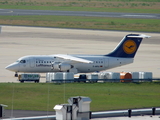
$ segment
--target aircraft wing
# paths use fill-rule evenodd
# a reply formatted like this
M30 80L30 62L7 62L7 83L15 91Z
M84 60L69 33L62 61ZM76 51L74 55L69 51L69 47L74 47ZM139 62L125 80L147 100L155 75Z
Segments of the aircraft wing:
M85 63L93 63L93 61L88 60L76 57L68 55L60 54L56 54L58 55L54 55L55 57L63 59L72 61L76 62Z

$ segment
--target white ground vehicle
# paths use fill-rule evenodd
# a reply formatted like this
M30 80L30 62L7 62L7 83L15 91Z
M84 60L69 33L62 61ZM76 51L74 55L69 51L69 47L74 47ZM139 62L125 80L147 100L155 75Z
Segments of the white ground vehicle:
M36 82L39 83L40 77L40 75L39 74L29 73L23 73L25 74L21 74L18 76L18 80L21 82L28 81L34 81L36 84Z

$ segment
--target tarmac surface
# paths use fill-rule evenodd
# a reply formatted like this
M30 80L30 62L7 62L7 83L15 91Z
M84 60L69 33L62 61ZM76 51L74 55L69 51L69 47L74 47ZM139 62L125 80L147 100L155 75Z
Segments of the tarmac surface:
M112 51L118 44L125 35L136 32L127 32L113 31L91 30L68 29L50 28L33 27L11 26L2 26L0 37L0 75L0 82L17 82L17 78L14 77L14 72L9 71L5 69L6 66L14 62L19 58L23 56L30 55L39 55L62 54L102 54L100 55L106 54ZM153 78L160 78L160 53L159 55L160 49L160 33L145 33L137 32L135 33L145 34L151 36L153 36L148 39L143 39L140 47L135 57L134 63L124 66L119 67L112 69L106 71L118 72L125 71L129 71L133 72L138 71L153 72ZM40 82L45 82L45 78L41 78ZM46 74L41 74L44 75Z
M38 116L42 116L55 115L55 111L37 111L23 110L5 110L5 117L3 117L4 119L7 118L16 118L27 117L36 116L34 117Z
M0 15L6 15L4 16L10 15L8 16L19 15L24 15L22 16L27 15L47 15L64 16L82 16L86 17L84 16L97 17L107 17L124 18L136 18L153 19L160 19L160 14L143 13L127 13L111 12L97 12L81 11L64 11L48 10L30 10L14 9L0 9Z

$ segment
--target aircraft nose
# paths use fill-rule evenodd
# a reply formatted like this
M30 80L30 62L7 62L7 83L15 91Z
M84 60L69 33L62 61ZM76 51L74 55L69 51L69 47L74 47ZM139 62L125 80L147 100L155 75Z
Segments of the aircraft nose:
M18 71L19 67L20 66L16 63L12 63L14 64L11 64L5 67L6 69L12 71L16 71L14 72Z

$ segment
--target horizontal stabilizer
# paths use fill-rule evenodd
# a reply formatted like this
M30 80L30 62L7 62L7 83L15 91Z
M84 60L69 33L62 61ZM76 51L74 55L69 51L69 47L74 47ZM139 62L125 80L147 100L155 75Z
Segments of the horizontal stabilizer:
M138 36L134 36L131 34L132 35L127 35L127 37L132 38L148 38L152 36L148 36L144 34L139 34Z

